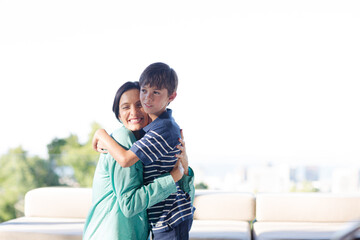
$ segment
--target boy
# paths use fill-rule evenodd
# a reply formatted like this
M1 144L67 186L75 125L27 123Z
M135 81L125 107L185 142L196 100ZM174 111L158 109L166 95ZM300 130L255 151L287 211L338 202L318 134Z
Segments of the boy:
M157 177L163 174L171 171L177 161L176 154L180 153L177 147L180 136L180 129L172 117L172 111L166 107L175 99L178 80L176 72L166 64L162 63L155 63L148 66L141 75L139 81L141 89L140 92L140 100L145 112L148 114L152 122L144 128L145 134L141 139L134 143L128 152L105 136L95 136L93 146L97 145L97 137L100 137L109 152L122 167L130 167L140 159L144 165L144 184L150 183ZM154 239L188 239L193 217L191 201L189 195L182 190L177 183L177 193L171 195L165 200L148 209L148 217L153 231ZM188 169L184 169L186 174Z

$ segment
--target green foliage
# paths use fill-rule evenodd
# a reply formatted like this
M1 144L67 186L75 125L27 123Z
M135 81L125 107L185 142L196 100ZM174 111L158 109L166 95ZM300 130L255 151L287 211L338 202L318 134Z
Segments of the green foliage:
M17 216L15 206L14 206L18 199L17 197L18 193L11 191L13 190L2 189L0 193L0 199L1 197L0 206L0 222L6 221L10 219L14 218Z
M54 164L60 159L61 155L62 148L65 144L66 146L66 141L64 139L60 139L57 138L53 139L51 143L47 145L48 152L49 156L49 160Z
M49 186L59 185L58 177L48 160L42 159L36 156L34 157L29 157L26 151L22 149L22 146L14 149L10 149L7 154L0 157L0 221L4 221L18 216L23 214L22 206L15 207L17 203L22 201L26 192L34 188Z
M51 143L47 145L47 147L49 155L56 155L61 153L62 146L63 147L66 143L67 142L63 139L60 139L57 138L53 139Z
M77 186L90 187L91 185L99 154L93 150L91 144L93 135L97 129L101 128L99 124L93 122L92 127L88 140L84 144L80 143L78 137L73 134L64 139L54 138L47 146L49 157L48 159L43 159L37 156L29 156L25 150L20 147L14 149L10 149L7 154L0 157L0 222L24 215L23 214L23 202L25 194L31 189L48 186L54 186L61 185L60 182L69 183L63 179L69 177L56 174L62 172L58 170L65 167L73 169L73 176L70 176Z
M208 185L206 183L202 182L199 183L195 185L195 189L208 189Z
M298 185L293 185L290 190L290 192L317 192L321 191L319 189L314 187L312 182L308 181L303 181L300 185L296 186Z
M68 138L64 139L63 138L64 142L57 140L58 145L60 145L55 148L60 150L60 158L57 159L57 164L61 166L71 166L74 171L74 177L79 186L86 187L91 187L94 174L97 162L100 154L92 149L92 138L94 134L97 129L101 128L100 124L94 123L92 125L92 129L89 135L88 141L84 144L79 143L78 137L75 135L70 135Z

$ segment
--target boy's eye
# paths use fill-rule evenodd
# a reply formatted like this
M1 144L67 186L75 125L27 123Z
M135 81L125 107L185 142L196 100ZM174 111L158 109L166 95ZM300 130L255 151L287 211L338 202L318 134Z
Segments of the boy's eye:
M161 93L157 91L154 91L154 95L155 94L159 95Z
M145 89L141 89L141 92L145 93L147 91Z
M141 103L137 103L136 107L141 108L142 107Z

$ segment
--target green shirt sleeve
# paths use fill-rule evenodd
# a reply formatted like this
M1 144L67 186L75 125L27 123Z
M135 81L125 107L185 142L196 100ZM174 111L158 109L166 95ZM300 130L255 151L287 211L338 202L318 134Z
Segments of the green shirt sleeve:
M133 216L143 211L157 203L162 201L168 197L171 194L177 191L176 185L171 175L167 174L162 175L154 180L154 182L147 185L143 185L143 164L139 161L131 167L123 168L109 155L114 165L113 170L113 187L116 194L119 206L123 214L127 217ZM136 140L132 132L124 127L122 127L113 133L113 138L122 146L126 149L129 149Z
M194 173L192 169L192 168L189 167L189 175L183 175L182 179L178 182L180 186L180 187L183 191L188 193L190 195L192 204L193 204L195 194L194 179Z
M154 182L147 185L143 185L140 187L131 188L134 186L129 186L127 190L121 193L119 200L120 207L122 211L126 217L130 217L142 211L143 211L159 202L163 201L165 199L171 194L177 191L175 183L171 175L167 174L161 176L154 180Z

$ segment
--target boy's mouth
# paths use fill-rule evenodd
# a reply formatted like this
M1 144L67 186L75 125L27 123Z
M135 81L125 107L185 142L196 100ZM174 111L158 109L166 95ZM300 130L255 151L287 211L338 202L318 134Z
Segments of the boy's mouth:
M144 103L144 106L148 108L151 108L152 106L146 103Z

